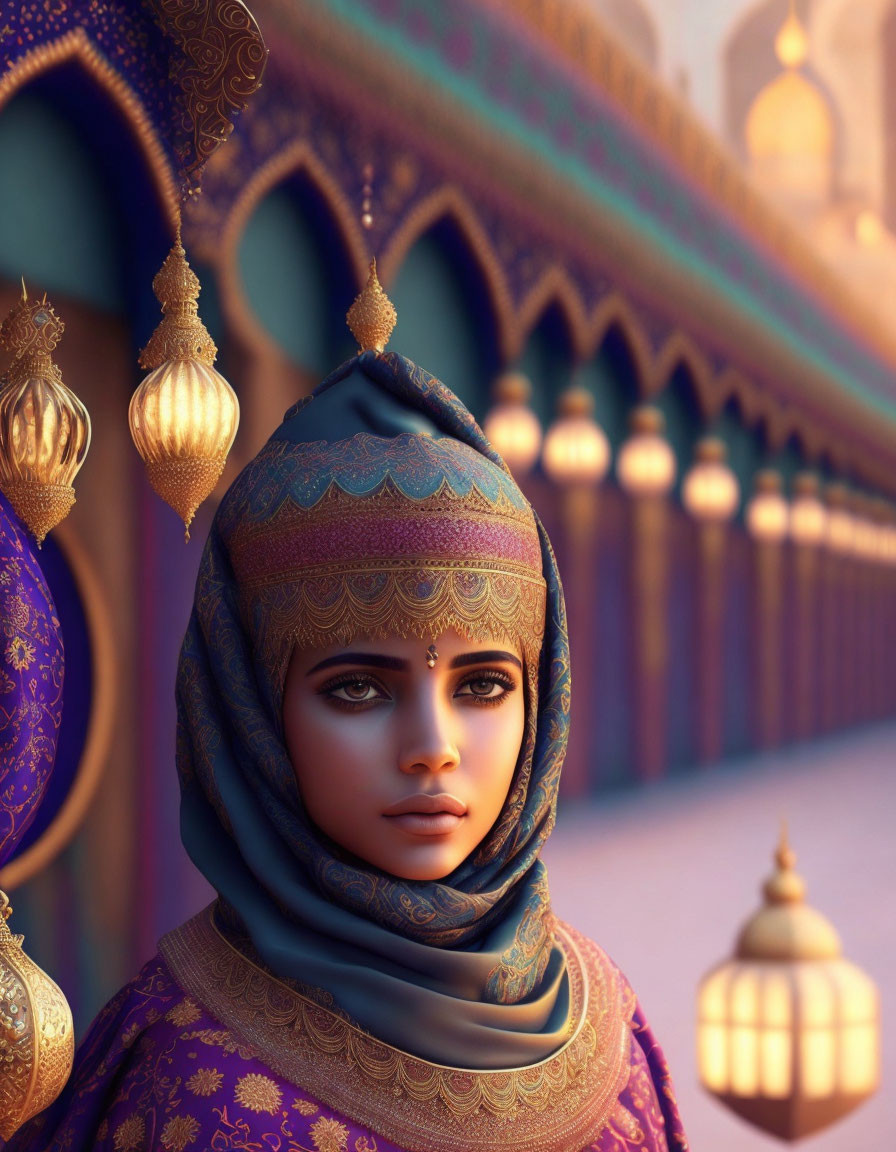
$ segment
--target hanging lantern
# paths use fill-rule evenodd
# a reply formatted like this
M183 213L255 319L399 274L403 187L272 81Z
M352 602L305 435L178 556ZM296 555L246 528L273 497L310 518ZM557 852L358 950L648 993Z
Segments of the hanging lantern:
M60 989L22 950L23 936L11 934L7 920L12 911L5 893L0 892L0 1010L0 1138L7 1140L30 1118L50 1105L63 1089L71 1071L74 1054L74 1029L69 1005Z
M726 447L724 441L715 437L705 437L697 443L695 455L695 462L684 478L682 486L682 501L689 513L700 522L723 523L729 520L736 512L740 496L739 484L736 477L726 462Z
M742 928L734 956L703 978L698 995L698 1057L700 1077L705 1088L738 1114L761 1129L793 1141L829 1125L859 1105L876 1089L879 1076L879 1029L877 992L873 983L860 969L842 958L839 938L828 920L804 903L805 885L794 869L795 859L784 834L776 855L777 869L764 886L765 905Z
M64 519L76 500L72 483L87 454L90 441L90 421L86 409L74 393L63 384L61 374L51 356L65 328L45 296L40 300L29 300L23 283L22 296L0 326L0 344L14 356L0 388L0 487L21 519L27 525L40 547L47 533Z
M755 493L748 505L746 517L748 530L758 541L781 542L787 537L789 529L789 511L788 504L782 493L782 484L780 474L773 469L764 469L755 475Z
M531 395L531 383L526 376L518 372L504 372L495 381L493 392L495 404L486 416L483 425L485 435L516 477L522 476L529 472L537 460L542 442L542 430L539 421L529 406Z
M827 486L826 495L828 509L826 539L827 547L833 552L845 557L852 553L855 530L855 520L848 507L849 493L845 485L835 481Z
M558 401L558 417L548 430L544 443L543 460L545 472L557 485L595 485L604 479L610 463L610 447L605 434L593 417L594 405L593 397L584 387L572 386L562 393Z
M663 413L657 408L647 405L642 405L634 409L631 415L632 434L620 449L617 461L617 475L622 488L633 496L664 496L674 485L677 467L674 452L662 434L664 429Z
M184 520L186 540L196 510L214 488L221 475L239 423L239 404L233 389L213 366L218 350L198 315L199 280L188 265L179 236L153 282L153 289L162 306L163 318L140 357L140 366L150 371L130 400L129 417L132 438L144 462L151 486Z
M817 477L812 472L800 472L794 480L794 497L790 508L789 531L790 535L795 544L810 547L820 546L825 540L828 526L828 513L819 496L820 488Z

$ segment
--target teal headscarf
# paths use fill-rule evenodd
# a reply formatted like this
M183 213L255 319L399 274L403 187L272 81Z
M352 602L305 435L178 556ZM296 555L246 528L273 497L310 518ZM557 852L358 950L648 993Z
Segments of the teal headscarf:
M357 497L391 484L412 499L427 497L441 485L474 487L512 511L529 506L467 410L442 384L397 354L364 353L335 372L309 399L298 404L223 499L207 542L178 672L178 766L182 791L182 834L187 851L219 893L227 922L238 926L248 947L274 974L312 990L380 1039L436 1063L483 1069L518 1067L539 1062L568 1039L570 999L565 957L554 939L545 868L538 856L554 822L558 779L566 742L569 690L569 659L562 595L550 543L538 525L547 608L538 670L530 669L526 735L505 809L484 843L448 877L435 883L398 879L345 854L313 825L303 808L283 739L280 709L285 667L262 638L267 622L252 612L235 570L234 542L287 507L307 509L334 487Z

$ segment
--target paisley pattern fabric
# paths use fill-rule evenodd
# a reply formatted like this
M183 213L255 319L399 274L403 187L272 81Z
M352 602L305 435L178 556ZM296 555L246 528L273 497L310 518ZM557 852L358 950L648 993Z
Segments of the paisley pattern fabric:
M60 626L53 600L27 536L6 499L0 493L0 867L8 861L35 816L52 774L61 719L64 660Z
M4 1152L208 1152L438 1152L445 1147L435 1126L402 1143L358 1119L370 1100L401 1100L391 1081L374 1081L353 1099L350 1116L270 1065L263 1050L276 1046L283 1027L275 1021L254 1036L216 1016L180 986L164 959L158 956L102 1011L81 1047L77 1069L62 1098L9 1142ZM664 1059L627 983L604 957L590 961L606 968L605 977L617 985L626 1004L622 1053L624 1065L619 1087L602 1110L593 1133L570 1144L559 1131L545 1137L544 1114L518 1112L509 1119L491 1118L491 1139L475 1146L497 1152L688 1152ZM352 1062L348 1052L335 1052L348 1075ZM455 1145L469 1152L470 1142ZM245 977L254 978L247 962Z
M562 594L551 547L523 496L462 405L443 385L401 357L365 355L345 364L308 400L289 412L282 426L229 490L217 512L200 568L193 614L183 647L178 676L178 766L182 788L182 835L189 854L226 904L234 926L242 926L263 962L278 975L326 991L353 1020L386 1041L430 1059L500 1068L530 1064L560 1047L567 1027L569 995L564 956L554 941L545 869L538 856L553 825L568 720L569 662ZM343 511L377 509L384 492L417 531L426 562L429 540L439 535L442 561L458 568L483 560L473 545L493 550L493 534L508 524L519 526L517 564L545 590L544 618L538 622L538 663L527 668L527 728L505 809L481 847L440 883L399 880L348 856L320 834L305 815L283 739L280 713L283 661L267 638L271 615L251 601L253 581L286 588L302 581L302 558L321 562L315 520L301 517L327 500L335 485ZM284 517L309 533L289 543L290 552L250 542ZM404 432L406 412L428 423L423 432ZM366 594L377 596L376 572L386 558L376 556ZM347 546L330 537L332 557L338 561ZM469 531L474 513L485 532L478 537ZM383 435L386 418L393 419L395 435ZM421 597L422 619L428 612L426 586Z

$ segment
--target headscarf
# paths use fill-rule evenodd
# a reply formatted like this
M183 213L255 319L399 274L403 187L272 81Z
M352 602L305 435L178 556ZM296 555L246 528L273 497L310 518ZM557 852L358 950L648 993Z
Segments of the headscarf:
M441 383L397 354L364 354L347 363L295 409L222 500L207 542L178 673L178 764L182 793L182 835L186 848L261 961L277 975L307 988L382 1040L438 1063L477 1068L511 1068L539 1062L568 1039L570 999L565 957L554 939L546 873L538 855L553 825L568 718L568 651L561 589L549 543L528 504L467 410ZM431 637L451 624L473 636L480 627L518 640L527 669L527 729L505 807L487 838L450 876L432 883L397 879L347 854L318 831L304 811L282 733L281 704L286 665L294 642L348 642L353 635L385 635L399 622L404 633ZM363 525L381 528L377 545ZM361 553L351 553L356 539L369 541Z
M30 543L5 497L0 494L0 867L9 860L36 815L53 771L61 719L64 660L60 625L52 597Z

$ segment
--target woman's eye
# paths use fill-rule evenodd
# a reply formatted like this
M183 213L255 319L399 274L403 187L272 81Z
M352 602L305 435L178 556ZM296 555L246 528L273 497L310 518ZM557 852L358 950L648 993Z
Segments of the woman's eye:
M337 700L349 703L364 703L384 698L384 694L373 681L365 679L343 681L324 687L325 694Z
M502 676L494 675L492 676L478 676L464 681L459 687L456 694L462 696L470 696L482 700L496 701L511 691L515 686L509 678Z

